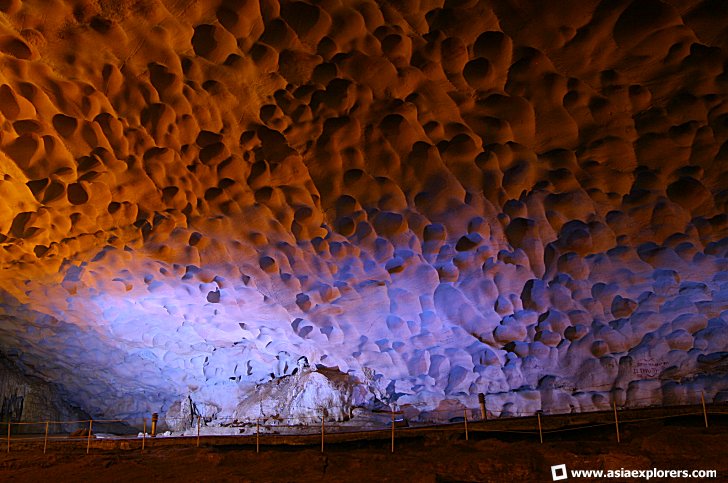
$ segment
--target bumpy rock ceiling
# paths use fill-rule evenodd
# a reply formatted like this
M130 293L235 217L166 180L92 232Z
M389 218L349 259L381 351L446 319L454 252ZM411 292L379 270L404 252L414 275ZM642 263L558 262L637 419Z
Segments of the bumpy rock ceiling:
M223 418L257 383L292 372L300 356L376 384L380 398L429 409L450 398L474 407L477 393L487 393L494 410L591 410L609 406L612 395L627 405L691 402L701 389L709 399L725 399L728 340L728 150L727 8L717 1L351 1L67 1L0 1L0 164L1 348L29 372L61 384L68 398L95 414L126 417L164 409L188 397Z

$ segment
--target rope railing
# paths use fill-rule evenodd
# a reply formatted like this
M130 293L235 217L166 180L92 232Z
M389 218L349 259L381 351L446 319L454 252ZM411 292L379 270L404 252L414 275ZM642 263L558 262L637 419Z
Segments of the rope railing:
M86 419L82 420L56 421L52 420L44 421L11 421L12 425L30 425L47 424L45 423L54 424L66 424L83 423L87 423L91 420L95 423L107 423L118 422L125 423L129 421L125 419ZM1 424L7 424L7 421L0 422L0 423Z
M77 424L93 422L94 424L115 422L128 424L130 428L142 425L138 424L143 419L120 419L104 420L91 418L84 420L54 421L0 421L0 426L5 426L9 424L13 426L26 425L41 425L49 424L64 425ZM256 421L267 421L271 420L286 421L297 421L305 419L320 423L321 418L303 417L296 417L284 418L277 416L271 416L243 422L229 417L212 419L207 422L213 422L222 427L220 421L236 421L241 426L255 426ZM272 428L300 428L302 424L286 424L282 422L273 424L269 423L260 425ZM627 410L664 409L686 407L692 407L693 405L633 408L623 408ZM598 413L604 411L593 411L591 412L563 413L550 414L554 416L564 416L568 415L581 416ZM625 421L630 422L646 421L653 419L660 419L664 417L656 417L652 418L643 418ZM535 411L528 413L522 413L521 419L537 416ZM723 411L707 410L708 414L724 415L728 413ZM464 410L472 414L479 413L479 408L465 408ZM692 413L681 413L671 416L675 417L692 414L704 414L700 411ZM189 418L165 418L166 420L189 421ZM428 426L428 422L424 421L419 423L417 427ZM487 421L496 421L514 418L494 418ZM430 423L440 426L448 424L434 421ZM393 412L380 413L383 421L385 416ZM403 415L404 411L393 411L397 415ZM440 412L454 413L452 410L441 410ZM336 421L326 420L330 423L336 423ZM350 420L340 423L354 422ZM462 418L462 409L460 413ZM477 419L473 417L472 421Z
M391 451L395 452L395 432L430 431L464 431L464 436L467 441L471 432L516 434L525 436L538 434L542 443L544 435L601 428L614 425L618 444L620 440L619 425L689 416L704 416L706 429L709 415L728 415L728 411L721 410L726 403L713 403L706 405L702 393L699 398L702 407L700 411L689 410L698 404L662 407L642 407L620 408L620 411L635 412L650 410L679 411L673 414L644 417L635 417L618 420L617 402L613 401L613 420L609 420L610 411L600 411L573 413L549 413L548 417L540 410L533 412L514 411L509 413L522 415L517 417L478 418L483 408L458 408L434 409L426 413L461 414L456 418L449 418L445 424L431 421L408 423L404 416L406 411L393 409L369 412L367 424L356 421L331 421L325 416L343 408L316 407L309 410L320 412L322 416L272 417L261 417L253 420L241 421L234 417L210 417L209 422L224 428L225 420L244 430L239 434L211 434L205 421L205 434L201 434L203 415L183 417L164 417L165 422L185 422L189 427L181 434L168 439L196 437L198 448L202 437L244 438L248 442L255 438L256 450L259 451L261 438L271 444L270 438L284 437L288 438L317 436L319 432L305 431L301 428L312 429L320 422L321 448L324 452L325 434L345 435L389 432L391 436ZM0 422L0 427L6 426L5 437L7 452L11 451L11 441L21 444L43 441L43 452L46 453L49 443L86 441L86 453L90 452L92 441L107 440L94 433L93 424L125 423L131 430L143 423L143 431L138 435L112 435L109 440L142 440L141 447L143 452L149 438L156 435L147 433L147 419L89 419L85 420L11 421ZM489 427L487 423L510 422L522 418L521 425L527 425L528 418L537 418L538 425L528 429L516 429L505 427ZM76 424L84 432L76 434L49 434L49 426L54 425L68 426ZM559 416L572 416L583 421L564 426L564 422L557 420L562 426L554 428L544 427L544 423ZM13 426L44 426L44 434L11 434ZM603 418L604 422L588 422L587 417ZM398 421L403 421L408 424L399 427ZM306 424L306 420L316 424ZM480 423L475 427L471 423ZM286 433L290 429L295 431Z
M244 420L230 416L225 417L200 415L205 424L213 422L223 427L234 427L251 426L260 421L266 421L265 426L275 428L291 427L296 428L306 425L305 420L315 424L321 421L321 416L311 416L299 415L288 417L277 415L266 416L262 415L257 418ZM130 425L137 424L143 419L92 419L74 420L0 421L0 426L10 424L14 426L51 424L56 425L87 424L91 421L95 424L124 423ZM517 411L486 408L489 414L505 413L522 418L535 416L537 412L554 416L594 414L601 411L554 412L532 411ZM438 414L452 415L452 419L463 418L463 412L467 415L476 415L480 413L480 408L461 407L452 409L433 409L422 412L427 415ZM368 414L372 420L374 415L383 420L393 413L397 415L405 415L408 411L398 410L384 410L380 411L369 411ZM193 422L191 417L171 417L167 416L162 419L166 422L174 421L179 422ZM620 410L627 409L650 409L672 407L685 407L686 405L670 406L619 407ZM425 425L429 422L443 424L440 420L426 420L414 420L421 425ZM320 408L310 408L300 407L296 409L311 411L316 410L320 411ZM336 421L324 416L330 422L349 423L353 420ZM726 414L725 412L715 411L708 411L717 414ZM712 403L713 406L723 404L728 405L728 403ZM495 420L508 418L495 416ZM295 424L287 424L286 421L295 421ZM643 400L652 400L645 397Z

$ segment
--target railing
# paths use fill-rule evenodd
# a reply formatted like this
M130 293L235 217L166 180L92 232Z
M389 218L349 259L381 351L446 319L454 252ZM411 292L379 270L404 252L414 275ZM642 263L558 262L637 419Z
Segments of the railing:
M314 415L288 418L272 417L241 421L234 418L207 418L203 416L180 418L163 418L167 422L184 422L187 427L181 435L169 436L155 435L155 446L163 440L178 442L192 439L199 448L202 438L237 438L241 444L254 444L259 453L262 438L266 444L312 444L312 438L320 436L321 451L324 451L326 437L340 436L335 440L372 439L390 439L391 452L395 452L395 438L398 433L413 433L423 431L435 431L462 432L467 442L472 432L483 433L512 433L526 436L538 434L542 444L545 435L609 426L614 426L617 442L621 442L620 425L670 418L702 415L705 427L709 426L709 415L728 415L728 403L707 404L702 393L695 395L695 404L683 406L619 408L613 399L610 411L569 413L511 412L504 418L501 413L487 409L483 419L483 407L472 408L464 407L428 411L427 415L440 415L445 424L437 424L430 421L406 421L407 410L370 411L359 418L347 421L328 421L327 416L333 408L308 408ZM128 450L138 442L140 451L145 450L152 435L147 433L147 418L137 420L125 419L98 419L63 421L18 421L0 422L0 428L5 428L6 451L10 453L13 440L19 445L37 444L42 441L43 453L47 453L49 445L62 442L85 443L87 455L93 447L104 447L104 441L112 440L112 447L122 440ZM125 423L130 431L142 427L139 435L108 436L94 433L94 428L113 423ZM56 426L78 428L69 434L55 434L51 429ZM619 417L620 412L636 415L657 411L663 414L643 417ZM219 434L220 427L238 429L238 434ZM558 427L546 428L547 421L555 421ZM23 434L13 434L13 428L24 428ZM36 432L26 430L33 426L40 429ZM206 426L209 419L216 426ZM563 419L572 420L565 424Z

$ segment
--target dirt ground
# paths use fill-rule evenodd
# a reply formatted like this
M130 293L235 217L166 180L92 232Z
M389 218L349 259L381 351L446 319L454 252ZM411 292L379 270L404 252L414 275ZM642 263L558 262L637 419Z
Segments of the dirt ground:
M93 481L116 482L126 481L230 482L380 482L507 482L552 481L551 465L566 464L568 469L710 469L718 471L718 478L711 481L725 481L728 476L728 417L714 418L709 429L704 429L702 418L684 417L677 419L663 420L628 424L621 428L622 443L616 443L614 429L606 426L544 435L544 443L540 444L537 434L481 433L471 431L467 442L461 430L436 431L411 438L401 437L396 443L395 454L390 453L390 439L333 444L326 445L323 455L319 446L282 446L262 445L257 455L253 444L242 445L231 439L231 445L203 440L200 448L195 447L195 438L163 445L152 442L142 454L139 440L123 445L126 449L93 448L87 456L85 444L53 442L49 445L47 454L43 455L41 442L20 444L0 456L0 481L37 482ZM645 481L634 478L610 481ZM652 481L683 481L678 479ZM605 481L584 479L577 481Z

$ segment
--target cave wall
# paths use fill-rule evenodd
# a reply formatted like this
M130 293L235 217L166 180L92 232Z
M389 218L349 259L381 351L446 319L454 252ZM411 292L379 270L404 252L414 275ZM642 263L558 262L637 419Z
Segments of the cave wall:
M57 385L28 374L32 370L20 368L3 354L0 354L0 421L9 422L77 421L88 417L88 415L65 400L61 390ZM11 426L12 434L29 433L41 433L45 431L45 424L37 425L21 425ZM60 432L77 428L73 424L50 424L49 432ZM3 425L3 431L7 432L7 427Z
M589 411L611 406L694 402L702 390L710 400L725 400L728 347L728 233L726 13L707 1L451 2L125 1L115 2L14 0L1 3L0 71L0 347L13 350L22 366L63 385L65 393L94 416L139 418L191 399L212 417L228 418L256 386L291 374L300 358L355 376L374 399L430 410L449 400L476 407L478 393L487 393L494 413Z

